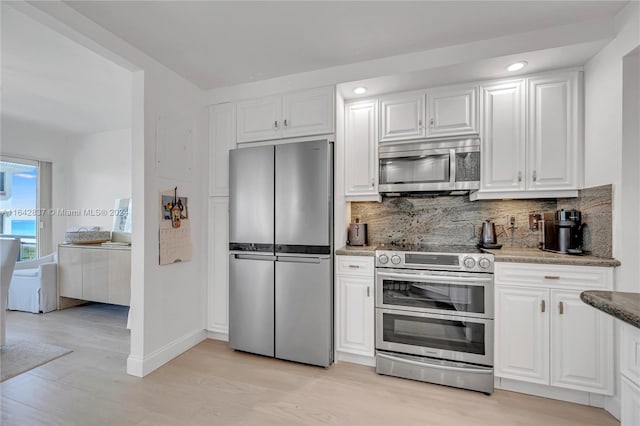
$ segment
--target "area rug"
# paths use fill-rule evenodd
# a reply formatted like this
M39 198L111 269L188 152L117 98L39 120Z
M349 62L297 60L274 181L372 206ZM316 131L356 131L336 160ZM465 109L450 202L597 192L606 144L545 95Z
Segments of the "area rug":
M61 357L72 352L71 350L49 344L20 340L15 341L8 341L0 350L0 382L1 382L37 367Z

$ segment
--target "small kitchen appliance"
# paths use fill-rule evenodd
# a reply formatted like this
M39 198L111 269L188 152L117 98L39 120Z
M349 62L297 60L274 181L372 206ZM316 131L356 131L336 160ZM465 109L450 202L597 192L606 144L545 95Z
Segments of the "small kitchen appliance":
M367 224L360 223L359 218L355 218L355 223L351 223L349 226L348 235L348 239L347 244L351 246L363 246L367 244Z
M473 246L438 246L415 245L399 246L391 245L376 251L375 292L375 327L376 373L479 391L489 394L494 390L493 357L494 333L493 319L494 315L494 257Z
M548 213L544 213L543 250L566 254L583 254L583 229L585 225L582 222L581 212L573 209L569 210L562 209L555 212Z
M490 249L498 249L502 247L502 245L497 243L497 235L495 227L495 223L487 220L483 223L479 245L480 247Z

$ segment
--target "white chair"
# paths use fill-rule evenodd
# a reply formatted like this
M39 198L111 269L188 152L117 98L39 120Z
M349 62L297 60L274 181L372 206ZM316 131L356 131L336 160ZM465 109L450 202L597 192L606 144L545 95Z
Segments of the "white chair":
M8 309L36 313L42 312L46 313L57 309L57 254L53 253L46 256L33 260L18 262L16 263L8 295Z
M7 297L12 275L16 262L20 245L20 239L4 238L0 238L0 346L4 346L6 338L6 321L5 321L7 301Z

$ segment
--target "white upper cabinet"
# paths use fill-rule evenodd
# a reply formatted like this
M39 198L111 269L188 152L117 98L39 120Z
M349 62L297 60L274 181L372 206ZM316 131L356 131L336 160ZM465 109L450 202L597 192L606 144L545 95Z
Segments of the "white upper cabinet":
M521 191L525 189L526 158L526 139L524 122L525 114L524 91L524 80L492 84L480 87L481 115L480 113L482 151L481 186L482 190Z
M229 150L236 147L235 105L231 103L215 105L210 108L210 175L209 196L228 196L228 168Z
M578 126L579 121L578 73L573 72L528 79L528 97L529 109L528 138L529 142L527 188L533 190L579 189L578 172L578 165L582 160L580 139L581 135Z
M239 102L237 105L237 143L258 141L263 140L276 139L281 137L281 124L282 96L273 96L264 98Z
M378 201L378 161L377 112L378 100L368 100L345 103L345 128L344 151L345 183L345 200L350 201Z
M242 143L293 137L297 137L333 133L334 129L334 110L335 104L333 87L325 87L286 94L238 102L237 107L237 142Z
M282 128L282 137L295 137L319 134L333 133L334 111L334 92L333 87L321 88L288 94L283 97Z
M500 81L481 86L481 107L482 173L480 190L470 195L471 200L510 198L553 198L576 197L583 181L583 164L582 73L576 71L543 74L518 81Z
M477 84L471 85L461 85L441 87L427 90L426 94L427 114L427 123L426 136L430 138L435 137L444 137L473 134L478 133L477 122Z
M380 99L380 142L387 142L411 139L425 138L424 117L424 107L425 99L423 91L415 92L402 93L385 96Z

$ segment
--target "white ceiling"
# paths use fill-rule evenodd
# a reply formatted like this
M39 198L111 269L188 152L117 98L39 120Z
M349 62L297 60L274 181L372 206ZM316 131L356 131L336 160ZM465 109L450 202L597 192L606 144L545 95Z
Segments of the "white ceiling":
M463 82L504 78L556 69L576 67L581 66L607 44L606 39L590 42L505 56L469 63L463 63L445 67L433 68L417 72L346 82L336 86L344 99L365 98L393 92L398 92ZM509 72L505 69L508 65L523 60L528 61L527 66L518 72ZM358 87L367 87L366 93L359 95L354 94L353 90Z
M1 103L3 120L27 123L65 135L86 134L131 127L131 73L37 22L2 2L1 30L2 78L2 94Z
M612 1L550 1L390 2L250 2L186 1L68 1L68 5L204 89L210 89L407 53L481 40L583 21L612 17L627 3Z

